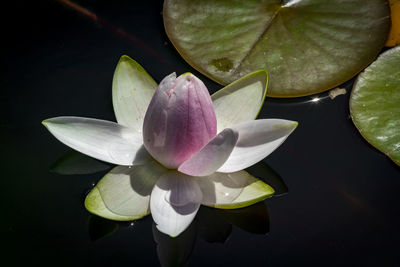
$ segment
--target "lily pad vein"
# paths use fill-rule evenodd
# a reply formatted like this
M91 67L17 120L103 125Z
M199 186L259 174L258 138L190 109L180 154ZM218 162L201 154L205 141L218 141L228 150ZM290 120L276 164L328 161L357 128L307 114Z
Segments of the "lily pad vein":
M238 64L235 68L234 73L237 73L237 71L240 67L244 61L250 54L254 48L262 39L266 34L272 25L276 17L279 13L279 11L283 8L280 5L274 13L270 20L266 23L265 28L259 35L255 40L251 47L249 49L247 53L240 59Z

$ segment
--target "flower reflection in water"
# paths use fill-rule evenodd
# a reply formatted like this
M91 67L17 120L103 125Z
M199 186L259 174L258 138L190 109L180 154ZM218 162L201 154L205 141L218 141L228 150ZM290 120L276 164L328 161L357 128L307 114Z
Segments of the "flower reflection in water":
M199 237L210 243L225 243L232 232L233 227L239 228L251 234L259 234L266 235L269 231L269 215L266 200L245 208L229 210L211 208L202 206L199 210L194 221L191 224L182 234L174 238L160 232L153 223L152 228L154 241L157 245L157 255L162 266L183 266L189 261L191 253L195 247L196 239ZM73 151L64 155L51 166L51 171L63 175L70 174L74 175L95 173L105 171L113 167L78 152ZM88 220L88 230L90 239L94 242L100 239L107 238L120 229L131 227L133 222L118 222L101 218L95 215L90 214ZM288 193L288 189L278 173L277 173L263 161L262 161L245 170L252 175L261 179L272 186L275 190L275 197Z

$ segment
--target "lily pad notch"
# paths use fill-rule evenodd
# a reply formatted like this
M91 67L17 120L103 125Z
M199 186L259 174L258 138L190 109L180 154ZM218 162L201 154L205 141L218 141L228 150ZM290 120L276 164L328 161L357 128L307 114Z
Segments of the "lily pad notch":
M294 0L290 1L266 0L243 1L237 0L224 1L204 0L197 1L175 0L165 0L163 11L164 24L167 35L181 56L193 67L211 79L221 84L226 85L243 76L259 69L266 69L270 74L270 85L267 96L276 97L298 97L317 93L334 88L351 78L365 68L376 58L386 41L390 27L390 9L387 0L350 0L346 1L336 0L325 1L315 0Z

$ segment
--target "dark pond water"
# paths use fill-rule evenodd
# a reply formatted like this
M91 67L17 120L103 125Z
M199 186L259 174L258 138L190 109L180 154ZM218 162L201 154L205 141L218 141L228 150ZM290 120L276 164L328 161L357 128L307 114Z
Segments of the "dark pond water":
M40 123L43 119L63 115L70 115L114 120L111 102L111 84L114 68L120 56L125 53L138 61L158 81L171 72L183 73L189 71L201 77L212 93L221 87L191 68L176 52L165 35L161 18L162 1L79 1L75 2L94 13L54 1L14 2L3 6L2 26L3 30L0 103L3 111L0 121L2 175L0 179L2 262L5 266L157 266L161 263L187 262L188 266L398 266L400 211L399 202L400 168L364 141L349 119L348 94L331 100L326 94L320 94L322 101L312 102L310 97L293 100L267 99L260 114L261 118L281 118L299 121L299 126L292 136L254 171L260 174L275 172L269 182L279 188L281 194L249 209L235 212L224 212L202 208L194 224L178 239L171 239L155 231L150 217L131 223L115 223L90 215L82 204L88 190L106 173L105 166L101 172L76 175L62 175L50 170L56 160L72 151L52 137ZM353 85L351 81L344 85L348 90Z

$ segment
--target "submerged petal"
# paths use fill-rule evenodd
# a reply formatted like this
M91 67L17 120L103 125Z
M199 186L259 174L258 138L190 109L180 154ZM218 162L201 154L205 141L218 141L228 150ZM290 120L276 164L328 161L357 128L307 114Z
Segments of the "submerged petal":
M227 160L217 172L233 172L242 170L256 163L266 157L282 144L298 125L298 122L279 119L263 119L261 120L257 120L245 122L232 127L232 129L239 133L239 138L232 152Z
M193 220L200 206L202 198L201 190L195 180L185 175L175 171L171 171L160 178L157 182L151 194L150 205L151 213L158 230L173 237L177 236L187 228Z
M143 131L142 130L145 113L153 95L157 87L157 83L152 78L138 63L129 57L124 55L120 59L114 73L112 88L112 97L114 110L116 118L119 124L129 127L139 132Z
M184 162L179 166L178 171L193 176L206 176L211 174L221 167L228 158L232 151L238 139L238 133L228 128L223 131L215 137L205 146L201 150L194 154L189 159Z
M274 189L260 180L254 177L245 171L240 171L232 173L215 173L211 176L195 178L201 189L203 195L202 204L207 206L224 209L235 209L249 206L262 200L274 194Z
M268 80L268 73L264 70L258 70L260 71L253 72L230 84L215 93L211 96L215 109L218 127L218 133L224 129L246 121L253 120L256 118L264 102L267 90Z
M140 163L147 159L148 155L143 146L141 135L135 132L131 129L113 122L95 119L75 117L57 117L46 120L42 122L53 135L60 141L70 147L80 152L100 160L120 165L131 165Z
M162 164L168 168L175 169L182 163L206 144L216 135L216 119L213 105L210 96L206 87L198 78L188 72L175 79L175 74L169 75L161 82L155 93L147 110L143 126L143 136L144 144L149 153Z

